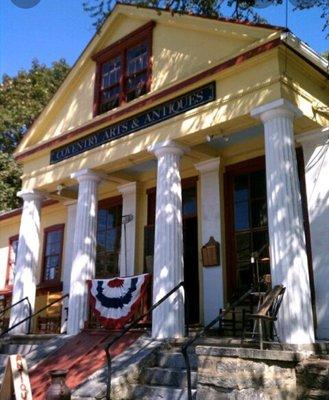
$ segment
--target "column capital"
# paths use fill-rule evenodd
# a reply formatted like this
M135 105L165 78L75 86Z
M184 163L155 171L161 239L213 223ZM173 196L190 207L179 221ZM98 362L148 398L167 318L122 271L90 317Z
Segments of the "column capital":
M219 170L220 162L220 157L216 157L218 158L212 158L202 162L198 163L194 165L197 170L201 173L205 173Z
M118 191L123 195L134 193L136 192L137 188L137 182L129 182L129 183L121 185L117 187Z
M99 182L106 177L103 174L94 172L90 169L83 169L76 172L72 173L70 177L73 179L77 180L79 183L83 181L94 181Z
M252 117L259 118L262 122L266 122L271 120L275 118L284 116L292 119L296 116L301 116L302 112L294 105L289 101L285 99L281 98L270 103L265 104L255 108L250 113Z
M47 195L46 192L39 190L33 189L29 189L27 190L22 190L18 192L17 193L17 197L19 197L23 199L25 201L29 201L38 200L42 201L42 200L46 199Z
M165 141L156 143L156 144L148 146L148 151L154 154L157 158L165 154L176 154L180 156L181 156L189 151L189 148L181 145L171 140L167 140Z

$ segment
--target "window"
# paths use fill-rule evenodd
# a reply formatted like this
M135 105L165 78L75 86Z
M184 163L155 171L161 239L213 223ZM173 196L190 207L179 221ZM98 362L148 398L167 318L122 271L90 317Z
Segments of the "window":
M17 234L9 239L9 247L8 262L8 266L6 280L5 287L9 287L13 285L14 275L15 266L17 254L18 245L19 237Z
M62 254L63 244L64 224L57 225L44 229L44 240L43 263L43 272L42 281L45 282L51 281L55 281L59 282L61 277L61 268Z
M131 101L148 92L150 88L151 76L152 31L155 23L151 22L143 26L107 48L96 54L92 59L97 62L95 90L94 115L103 113L117 107L123 103Z
M98 207L97 234L97 245L96 268L96 278L106 278L118 275L118 265L120 249L122 212L122 198L120 196L114 198L103 200L99 202Z

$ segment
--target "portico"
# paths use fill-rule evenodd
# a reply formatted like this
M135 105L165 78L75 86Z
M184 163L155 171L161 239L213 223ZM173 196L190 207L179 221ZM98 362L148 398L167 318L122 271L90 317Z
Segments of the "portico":
M99 113L93 114L89 89L77 83L80 79L86 83L88 77L73 70L68 84L87 93L83 104L79 103L81 94L74 99L55 99L63 114L59 122L59 113L43 115L17 151L17 158L23 165L23 207L20 220L20 233L13 288L13 303L28 296L33 308L42 292L59 294L69 293L67 322L65 311L60 309L62 330L75 335L85 327L89 312L87 280L152 273L153 304L182 281L186 282L186 292L181 288L152 313L152 337L159 339L184 337L184 322L203 325L212 321L220 310L244 293L255 279L255 268L251 260L254 253L264 249L258 279L270 274L273 284L282 284L287 288L279 316L278 329L282 342L300 345L314 343L315 337L326 338L329 323L326 307L317 295L326 276L326 259L314 238L318 231L315 223L316 205L312 199L312 178L300 155L299 138L307 155L316 132L328 123L328 116L313 111L311 104L314 99L325 104L327 100L319 85L305 97L295 93L281 75L284 45L280 30L242 26L246 36L226 32L206 34L208 27L196 18L196 23L209 40L214 35L224 43L230 40L231 48L224 48L226 56L216 61L206 54L210 64L195 65L192 71L182 58L177 78L167 71L162 63L162 39L168 29L184 54L185 50L181 33L177 38L163 17L137 11L138 27L124 6L119 6L124 16L123 28L118 37L127 41L124 50L134 45L128 34L138 29L139 38L153 34L154 46L153 87L143 86L144 94L129 101L116 103L104 98L96 107ZM105 52L97 38L86 54L86 67L91 75L97 63L104 64L105 53L112 57L116 42L112 37ZM201 250L212 236L219 248L216 264L204 265ZM321 74L313 59L308 62L294 53L289 72L294 74L295 64L301 63L315 82ZM26 314L23 304L11 314L10 325ZM321 191L322 205L326 208L327 187L322 182ZM80 105L75 113L66 113L71 100ZM244 37L233 56L230 52L239 36ZM184 303L189 302L190 318L185 322ZM187 29L189 17L184 15L185 26L175 20L181 30ZM327 143L324 139L315 145L325 151ZM50 206L42 207L43 199L53 200ZM309 238L308 214L311 215L311 242ZM321 331L315 332L315 322L320 322ZM19 325L20 332L26 332L27 326ZM145 21L152 15L156 23ZM86 107L84 120L80 108ZM53 236L46 233L55 226Z

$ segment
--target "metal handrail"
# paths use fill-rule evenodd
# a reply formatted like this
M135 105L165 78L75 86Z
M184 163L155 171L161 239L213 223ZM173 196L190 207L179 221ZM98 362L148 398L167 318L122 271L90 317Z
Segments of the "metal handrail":
M188 355L188 348L199 338L207 331L223 318L226 314L233 310L236 307L244 300L254 291L253 285L249 290L242 295L239 299L234 302L226 309L219 313L219 315L192 338L187 341L182 347L181 350L185 361L187 380L188 400L192 400L192 391L191 374L191 370L190 363Z
M0 312L0 316L4 314L7 311L11 309L15 306L26 300L28 304L29 314L30 317L32 313L32 309L31 304L28 297L26 295L26 297L20 300L6 308ZM28 329L28 333L30 333L30 331L31 321L29 321ZM2 334L1 332L0 337Z
M49 304L43 307L32 314L20 321L8 328L0 334L0 337L6 334L21 324L29 320L29 328L31 323L32 318L39 314L48 308L57 303L63 300L64 298L69 297L69 294L65 294L65 295L56 300Z
M135 320L115 337L105 346L105 350L107 359L107 366L108 372L107 379L107 383L106 400L111 400L111 381L112 369L111 362L110 347L115 343L129 331L138 325L139 321L143 319L167 299L181 287L183 287L185 294L185 289L184 282L182 281L165 295L148 310L140 316L134 319ZM185 314L186 318L185 329L185 335L188 336L188 315L187 310L188 308L186 300L184 303L185 307Z

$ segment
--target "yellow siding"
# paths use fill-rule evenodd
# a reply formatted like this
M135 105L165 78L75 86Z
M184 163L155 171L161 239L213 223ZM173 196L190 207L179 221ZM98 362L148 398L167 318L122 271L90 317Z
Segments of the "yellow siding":
M216 75L213 79L217 79L217 100L209 105L202 106L183 115L155 125L149 128L129 135L54 165L49 166L49 150L38 159L38 154L24 164L23 187L27 188L46 187L48 183L53 183L52 190L54 190L57 183L68 178L69 174L83 168L107 168L113 171L113 167L120 169L123 165L118 165L118 161L125 162L125 157L130 157L146 150L147 146L157 141L168 139L189 139L192 134L198 135L199 142L203 140L199 132L225 124L225 129L236 130L237 124L236 119L250 114L250 109L258 105L275 100L280 96L279 67L276 58L276 51L260 57L256 60L251 60L224 73Z
M262 29L257 30L257 37L251 37L245 34L237 35L222 28L231 25L216 21L208 21L213 27L211 31L205 31L203 20L197 18L195 24L190 27L186 22L186 17L165 19L155 13L151 13L149 17L118 16L104 34L98 40L97 46L92 50L93 54L122 38L152 19L156 20L157 24L154 30L153 39L153 78L151 92L160 90L173 83L189 77L196 73L213 66L221 61L229 58L260 38L269 36L274 31ZM89 56L84 59L79 69L79 73L57 100L30 131L27 143L31 146L60 134L75 127L82 125L92 119L92 108L94 93L95 64ZM181 21L185 21L184 27L179 27ZM203 27L197 31L197 26ZM245 32L249 29L244 27Z
M9 237L19 234L20 216L1 221L0 222L0 289L4 288L7 265L9 246ZM41 217L41 240L39 261L40 260L37 272L37 282L40 282L41 276L41 269L43 246L43 232L45 228L58 224L66 223L66 208L62 205L54 205L42 208ZM64 243L66 238L64 231ZM63 252L63 261L65 256L64 251Z

